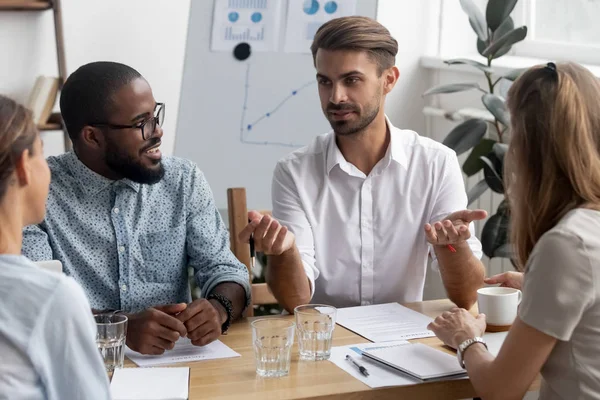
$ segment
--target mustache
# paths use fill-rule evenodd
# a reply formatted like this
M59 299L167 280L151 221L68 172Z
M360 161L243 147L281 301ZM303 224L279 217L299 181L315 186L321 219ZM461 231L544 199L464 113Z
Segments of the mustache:
M330 112L333 111L358 111L358 109L354 104L346 103L337 104L329 103L326 109L326 110Z
M151 138L151 143L142 150L142 152L144 152L151 148L156 146L157 144L161 143L161 139L157 138Z

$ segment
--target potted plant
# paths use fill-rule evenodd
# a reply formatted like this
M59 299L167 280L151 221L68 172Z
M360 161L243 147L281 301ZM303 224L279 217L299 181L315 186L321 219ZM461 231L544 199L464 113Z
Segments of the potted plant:
M470 25L477 35L477 51L488 61L484 63L469 59L453 59L444 61L449 65L464 65L477 69L485 76L487 87L483 88L477 83L468 83L448 84L434 87L425 92L424 96L453 93L469 90L476 90L480 92L483 105L493 116L493 122L478 118L469 119L456 126L447 136L442 143L456 151L457 155L471 151L461 168L467 176L472 176L483 170L484 178L468 192L468 205L480 197L488 188L497 193L504 194L503 175L504 156L508 147L507 142L509 136L510 116L505 103L505 99L498 95L497 85L501 80L514 81L524 69L515 70L497 77L492 68L493 61L509 52L512 46L527 36L527 26L515 27L511 14L518 0L488 0L485 16L472 0L460 0L461 7L468 16ZM505 198L494 213L490 210L491 215L484 225L481 234L481 240L484 254L490 258L497 257L510 257L511 253L508 237L508 230L510 214L508 204Z

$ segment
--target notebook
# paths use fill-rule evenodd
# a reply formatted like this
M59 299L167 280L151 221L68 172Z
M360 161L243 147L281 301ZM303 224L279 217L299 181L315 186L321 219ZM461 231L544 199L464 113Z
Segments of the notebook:
M187 400L189 387L189 368L185 367L183 368L134 368L116 369L111 382L111 396L113 400Z
M378 361L398 370L424 381L441 379L442 378L456 378L466 376L466 372L458 363L456 357L443 352L421 343L416 343L384 348L368 348L364 349L362 355L371 359Z

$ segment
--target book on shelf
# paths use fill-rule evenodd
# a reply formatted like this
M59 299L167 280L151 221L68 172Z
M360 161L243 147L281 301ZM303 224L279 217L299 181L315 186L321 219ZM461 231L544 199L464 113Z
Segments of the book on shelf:
M39 76L36 81L27 101L26 106L32 111L34 121L38 126L46 124L51 114L55 104L59 89L59 79L55 77Z

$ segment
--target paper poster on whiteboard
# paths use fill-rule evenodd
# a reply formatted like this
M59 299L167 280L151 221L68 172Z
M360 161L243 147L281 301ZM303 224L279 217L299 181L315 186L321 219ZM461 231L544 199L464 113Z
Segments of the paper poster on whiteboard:
M285 40L284 51L288 53L310 53L310 49L315 33L322 24L332 19L356 14L356 0L288 0L287 22Z
M252 51L265 52L278 50L280 32L281 0L215 0L212 31L211 46L211 51L232 51L237 44L244 42L251 46Z

